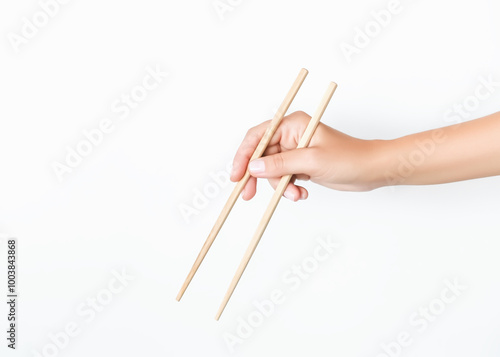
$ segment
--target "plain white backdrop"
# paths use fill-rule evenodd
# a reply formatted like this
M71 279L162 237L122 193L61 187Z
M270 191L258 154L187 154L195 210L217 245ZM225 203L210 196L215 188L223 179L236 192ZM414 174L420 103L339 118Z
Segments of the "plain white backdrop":
M283 199L219 323L214 320L215 313L272 192L267 182L260 182L258 196L250 202L238 202L180 304L174 298L233 186L216 182L212 175L223 172L249 127L271 118L302 66L311 72L290 109L313 112L330 80L340 85L322 121L354 137L387 139L451 124L448 111L469 100L468 120L500 110L500 87L475 105L470 98L483 78L500 81L499 2L492 0L401 0L397 11L378 31L373 14L388 8L389 1L235 1L86 1L72 0L43 11L49 1L24 0L0 3L0 21L3 39L0 48L0 233L19 238L19 314L18 351L7 350L3 336L0 356L138 356L231 356L226 339L229 333L239 338L232 356L500 356L499 206L500 177L437 186L385 188L366 193L337 192L306 183L311 198L295 204ZM341 245L292 292L282 276L312 255L319 237L329 236ZM59 181L53 163L67 165L65 157L85 139L83 132L94 130L107 118L115 130L96 139L100 143ZM246 337L238 336L238 327L255 309L253 302L268 299L275 288L286 292L284 301ZM467 288L451 303L438 303L443 289L455 279ZM341 49L369 26L372 36L348 59ZM208 186L212 195L187 219L181 212ZM430 306L435 313L423 329L411 324L410 319ZM159 70L159 84L148 90L138 89L149 72ZM131 276L119 292L110 292L109 285L124 270ZM78 327L78 335L66 339L61 333L70 323ZM405 331L412 343L399 349L393 343ZM6 327L5 303L1 303L0 327ZM141 99L126 105L122 96L131 95ZM384 352L382 345L391 346L393 352Z

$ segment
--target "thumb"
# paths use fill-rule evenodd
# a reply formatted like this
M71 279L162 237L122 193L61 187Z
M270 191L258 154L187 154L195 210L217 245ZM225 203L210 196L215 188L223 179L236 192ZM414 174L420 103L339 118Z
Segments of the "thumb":
M300 149L296 149L259 158L251 161L248 166L249 171L252 176L262 178L267 178L280 177L289 174L302 174L311 175L311 171L313 170L311 157L313 156L311 153L312 148L302 148Z

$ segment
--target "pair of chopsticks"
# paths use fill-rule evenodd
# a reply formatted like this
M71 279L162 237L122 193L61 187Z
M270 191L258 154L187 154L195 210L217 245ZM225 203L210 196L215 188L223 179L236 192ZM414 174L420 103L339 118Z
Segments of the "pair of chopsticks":
M282 177L260 222L237 270L226 293L215 318L218 321L235 289L257 246L285 190L293 175L289 174ZM250 174L247 168L245 175L236 185L228 199L205 242L192 267L176 298L179 301L193 278L224 223L239 196L250 178ZM256 159L262 156L270 141L273 136L306 77L309 72L305 69L301 69L296 79L262 137L250 160ZM337 83L331 82L328 87L315 113L312 117L299 142L297 148L304 148L308 146L313 135L337 87Z

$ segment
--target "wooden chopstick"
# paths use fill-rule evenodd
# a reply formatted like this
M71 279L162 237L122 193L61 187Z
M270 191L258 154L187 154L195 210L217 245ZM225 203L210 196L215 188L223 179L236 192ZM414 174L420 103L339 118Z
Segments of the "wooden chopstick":
M194 276L219 232L235 203L250 177L248 169L242 179L238 182L233 190L207 238L190 271L175 300L180 301L184 293ZM292 86L275 114L253 154L250 160L258 158L262 156L292 102L308 74L307 70L302 68Z
M226 306L238 283L254 252L273 214L286 188L292 177L292 175L284 175L281 179L264 214L246 251L232 281L226 293L215 318L218 321ZM326 91L314 115L311 119L298 144L297 148L304 148L308 146L313 135L327 106L337 87L337 83L331 82Z

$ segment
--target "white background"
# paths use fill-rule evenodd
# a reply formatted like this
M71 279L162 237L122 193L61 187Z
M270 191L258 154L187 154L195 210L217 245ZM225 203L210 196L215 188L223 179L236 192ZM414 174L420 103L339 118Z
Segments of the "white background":
M82 331L54 355L67 356L201 356L224 356L230 354L223 334L236 332L239 317L246 318L254 309L251 301L267 299L275 288L286 290L286 299L254 332L235 347L235 356L377 356L383 352L380 346L395 340L401 331L409 332L414 342L400 352L400 356L500 356L499 212L500 177L437 186L385 188L366 193L338 192L309 184L310 199L295 204L283 199L220 322L213 317L271 194L268 183L260 183L257 198L249 203L239 201L180 304L174 298L233 186L227 185L188 221L179 213L182 205L192 205L194 191L214 182L209 173L223 171L248 128L270 118L302 66L311 72L289 111L313 112L330 80L340 85L322 121L355 137L388 139L449 124L445 112L474 93L479 77L500 79L499 4L493 0L457 1L401 0L402 10L349 64L340 48L341 42L352 44L356 27L363 28L372 18L371 12L386 8L388 1L243 1L221 19L209 1L70 1L16 53L7 35L20 32L24 16L30 19L41 9L38 1L1 2L0 21L3 37L0 48L0 233L19 238L20 331L17 352L6 351L3 333L0 356L32 356L50 343L50 337L74 321ZM83 138L82 130L94 129L105 116L113 121L116 129L60 183L52 168L54 161L64 163L67 147L75 147ZM282 281L282 274L311 255L318 235L329 235L342 246L292 293ZM158 66L170 75L123 121L110 109L113 102L142 82L147 66ZM444 279L457 279L468 288L421 333L409 324L409 316L440 296ZM77 312L77 307L106 288L115 271L124 269L135 278L88 324ZM499 110L499 89L467 118L476 118ZM0 309L2 332L6 318Z

